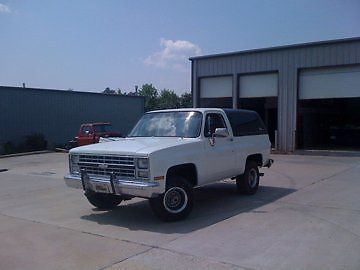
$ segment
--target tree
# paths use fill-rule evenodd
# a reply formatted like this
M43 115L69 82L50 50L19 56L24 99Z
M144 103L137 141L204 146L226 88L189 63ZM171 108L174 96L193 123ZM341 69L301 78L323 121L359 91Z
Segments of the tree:
M180 103L180 107L183 108L191 108L193 107L192 100L192 94L187 92L186 92L182 94L179 99Z
M144 97L145 99L145 111L147 111L154 110L158 108L158 99L157 101L158 96L158 92L156 88L151 84L144 84L139 91L139 95Z
M102 93L105 94L116 94L116 91L111 89L108 87L106 88L105 89Z
M158 100L158 108L161 109L168 109L179 108L180 106L180 102L179 98L175 92L173 90L163 89L160 93Z
M150 84L143 84L138 92L126 92L118 88L114 90L107 87L102 93L111 95L132 96L141 96L145 98L145 102L144 106L145 111L149 111L159 109L185 108L192 108L192 94L185 92L179 96L172 90L168 89L164 89L159 92L154 85Z
M124 91L122 91L119 87L116 92L116 94L123 96L129 95Z

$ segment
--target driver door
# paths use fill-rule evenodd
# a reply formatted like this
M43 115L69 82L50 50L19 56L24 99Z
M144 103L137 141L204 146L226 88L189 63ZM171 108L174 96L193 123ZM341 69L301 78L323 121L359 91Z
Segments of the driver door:
M214 133L217 128L226 128L230 132L222 114L220 113L207 113L205 120L204 137L208 139L204 141L206 157L204 157L207 162L206 167L207 169L206 178L208 182L219 180L226 178L232 177L236 171L236 165L234 144L234 140L232 134L226 137L214 137Z

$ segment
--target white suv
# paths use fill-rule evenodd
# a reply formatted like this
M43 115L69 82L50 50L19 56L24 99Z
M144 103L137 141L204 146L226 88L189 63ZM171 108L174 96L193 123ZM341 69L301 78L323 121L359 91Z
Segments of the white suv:
M65 181L68 186L83 189L89 202L98 208L109 209L116 207L122 200L127 200L136 197L149 198L150 205L155 214L163 220L172 221L183 219L189 214L193 206L193 188L228 178L236 179L237 188L240 192L250 195L255 193L258 189L260 174L258 168L263 166L270 167L273 162L270 158L270 143L266 129L260 118L256 112L244 110L206 108L153 111L146 113L139 121L127 138L123 138L112 141L75 148L70 151L69 157L70 173L65 176Z

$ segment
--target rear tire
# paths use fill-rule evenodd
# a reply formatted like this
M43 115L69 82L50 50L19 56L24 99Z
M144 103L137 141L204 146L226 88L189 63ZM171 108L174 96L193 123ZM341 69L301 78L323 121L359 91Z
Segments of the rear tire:
M90 203L91 204L96 207L102 210L108 210L113 209L121 203L122 199L120 196L118 196L110 194L106 194L91 192L86 192L85 195Z
M169 179L168 185L165 193L162 194L155 198L150 198L149 201L150 206L156 216L162 220L167 222L174 221L178 221L186 218L190 213L192 209L193 205L193 192L192 187L189 182L185 179L179 176L176 176Z
M249 160L248 160L246 164L245 170L244 174L237 177L236 180L237 187L238 191L244 194L248 195L252 195L256 193L258 189L260 177L258 166L258 165L255 161Z

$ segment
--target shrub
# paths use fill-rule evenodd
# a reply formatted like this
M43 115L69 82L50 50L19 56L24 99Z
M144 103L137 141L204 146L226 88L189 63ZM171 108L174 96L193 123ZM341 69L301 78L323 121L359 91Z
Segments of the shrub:
M26 152L27 151L34 151L45 150L47 147L47 142L45 139L43 134L34 134L26 136L25 145Z
M11 154L16 153L17 150L15 146L12 142L9 141L3 144L3 148L4 154Z

